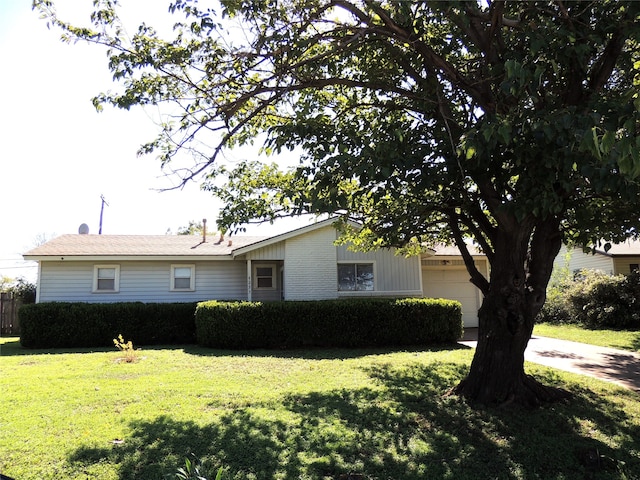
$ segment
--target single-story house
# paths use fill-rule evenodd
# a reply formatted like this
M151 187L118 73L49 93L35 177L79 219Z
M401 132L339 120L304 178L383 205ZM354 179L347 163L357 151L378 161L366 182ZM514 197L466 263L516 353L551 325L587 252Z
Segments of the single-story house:
M37 302L63 301L68 302L191 302L215 299L260 301L333 299L351 297L429 297L459 300L463 306L463 319L466 327L477 327L477 314L481 300L481 292L471 284L461 256L456 248L447 247L412 257L396 255L393 249L382 249L372 252L355 252L334 243L338 235L331 218L282 234L269 237L235 236L231 238L186 235L102 235L74 234L62 235L24 254L24 259L38 261ZM486 274L489 265L485 256L475 250L473 254L480 270Z
M622 243L612 244L610 249L605 250L604 245L600 245L590 252L585 252L581 247L569 247L563 246L555 262L556 268L568 268L569 272L576 273L582 269L593 270L599 270L611 275L627 275L640 268L640 240L634 240L630 239Z

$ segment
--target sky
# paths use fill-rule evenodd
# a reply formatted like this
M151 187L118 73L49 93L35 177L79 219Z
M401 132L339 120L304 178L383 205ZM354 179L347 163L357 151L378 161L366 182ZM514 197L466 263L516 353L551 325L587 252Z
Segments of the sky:
M165 177L155 156L138 157L136 153L140 145L154 138L157 128L152 118L155 112L151 110L123 111L108 107L98 114L90 100L100 92L119 89L112 81L104 51L96 46L83 43L68 44L60 41L60 31L50 28L31 7L31 0L0 0L0 55L3 60L0 81L0 277L37 279L37 263L23 261L22 254L42 241L63 234L76 234L81 223L87 223L92 234L98 234L103 195L108 205L104 206L102 234L164 234L205 218L213 229L220 206L209 194L200 190L198 183L192 183L180 190L159 191L175 184L175 179ZM135 6L127 13L135 24L141 19L152 25L162 25L171 20L167 12L168 1L154 0L123 0L124 4ZM70 21L87 23L92 0L56 0L57 9L61 17ZM249 227L247 234L275 234L301 225L308 221L280 221L276 226ZM241 153L235 158L240 159L255 153Z

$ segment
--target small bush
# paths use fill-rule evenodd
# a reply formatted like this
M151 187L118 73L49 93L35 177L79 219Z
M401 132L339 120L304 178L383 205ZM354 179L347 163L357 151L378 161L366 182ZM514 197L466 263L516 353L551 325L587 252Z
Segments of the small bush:
M181 344L195 342L195 303L115 303L105 304L49 302L37 304L25 305L19 310L21 326L21 344L28 348L60 348L101 347L112 345L112 339L119 334L129 338L135 338L138 345Z
M537 321L541 323L562 324L575 323L575 319L573 319L568 301L566 296L568 285L555 285L548 289L546 302L538 315Z
M340 347L401 346L454 342L462 335L461 305L456 301L427 299L380 299L352 300L339 300L259 303L210 301L198 304L196 312L196 331L198 343L206 347L237 349L270 348Z
M122 360L127 363L133 363L137 362L138 358L138 354L133 345L132 340L126 341L124 340L122 335L119 335L118 338L113 339L113 342L116 348L123 353Z
M175 476L169 475L165 477L168 480L175 478L175 480L223 480L224 467L219 467L215 472L215 477L206 476L205 469L202 461L194 457L193 461L189 458L185 459L185 466L177 470Z

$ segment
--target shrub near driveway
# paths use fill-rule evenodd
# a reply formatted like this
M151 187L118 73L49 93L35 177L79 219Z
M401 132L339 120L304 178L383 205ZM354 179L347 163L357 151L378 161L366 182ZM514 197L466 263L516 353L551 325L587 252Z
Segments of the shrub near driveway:
M455 397L444 394L464 376L472 357L472 349L459 348L398 351L365 350L223 351L196 347L143 349L139 363L117 362L120 351L69 353L20 349L17 340L0 339L0 380L4 408L0 409L0 472L19 480L87 479L112 480L159 480L177 471L192 454L211 469L223 465L230 480L293 479L316 480L350 478L401 480L447 479L572 480L619 480L640 478L640 398L635 393L592 379L530 365L527 371L544 382L569 389L577 395L571 403L530 411L473 409Z
M565 279L557 284L550 286L547 296L547 300L538 318L540 323L563 324L578 324L591 328L632 329L640 329L640 273L636 272L626 276L621 275L611 276L599 271L583 270L579 274L576 279Z

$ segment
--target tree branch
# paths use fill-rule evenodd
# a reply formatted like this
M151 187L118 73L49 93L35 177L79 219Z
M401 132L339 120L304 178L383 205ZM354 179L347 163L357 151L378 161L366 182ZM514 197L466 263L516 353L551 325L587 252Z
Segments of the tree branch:
M489 282L484 275L479 272L465 242L459 227L459 217L453 212L449 212L449 225L455 242L462 255L467 270L471 276L470 282L479 288L484 295L489 294Z

